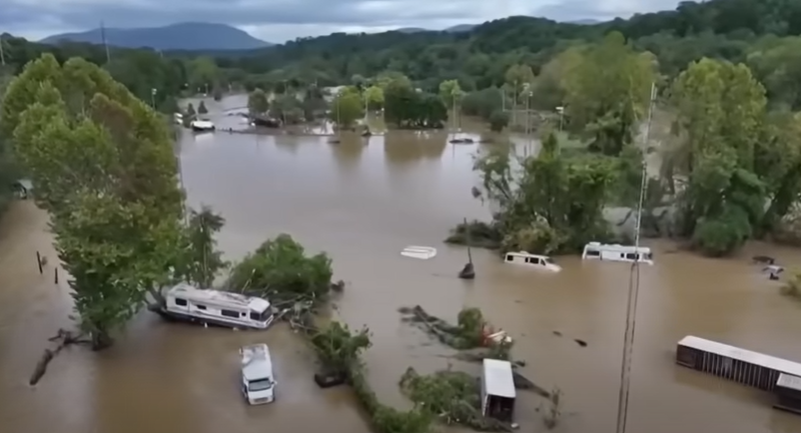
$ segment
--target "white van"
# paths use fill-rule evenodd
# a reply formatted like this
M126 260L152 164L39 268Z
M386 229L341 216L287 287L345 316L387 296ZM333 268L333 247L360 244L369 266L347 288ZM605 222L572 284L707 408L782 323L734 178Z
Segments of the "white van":
M531 254L522 250L521 252L509 252L505 254L504 261L505 263L518 264L553 272L558 272L562 269L559 265L555 264L551 258L547 256Z
M255 344L251 345L243 346L240 350L242 365L241 389L245 398L249 404L254 405L272 403L275 398L275 390L276 382L274 378L272 364L269 349L266 344Z
M493 359L484 359L481 384L481 408L483 416L494 418L509 423L513 423L516 395L512 364L508 361Z
M625 246L618 244L603 244L596 242L590 242L585 247L582 255L582 259L592 259L627 262L636 262L645 263L651 265L653 264L653 256L650 248L646 247Z

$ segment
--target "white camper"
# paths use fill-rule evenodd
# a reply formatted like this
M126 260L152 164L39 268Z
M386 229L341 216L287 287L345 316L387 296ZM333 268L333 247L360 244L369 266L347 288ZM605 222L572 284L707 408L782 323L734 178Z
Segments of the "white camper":
M266 344L254 344L241 347L240 352L242 367L241 388L244 396L248 403L252 405L265 404L273 402L275 398L275 390L276 382L274 378L272 364L269 349Z
M590 242L585 246L582 257L583 260L591 259L628 262L637 262L649 264L653 264L653 256L650 248L644 247L627 246L618 244L603 244L596 242Z
M262 298L246 296L241 294L207 289L199 289L186 283L182 283L166 291L166 307L164 314L180 320L236 328L266 329L273 323L274 315L270 302Z
M542 255L531 254L522 250L521 252L509 252L505 254L504 261L506 263L524 265L532 268L554 272L558 272L561 271L561 267L553 262L553 261L550 257Z
M482 414L487 417L491 417L509 423L513 422L516 393L512 365L509 361L493 359L483 359L483 371L481 385L481 406Z

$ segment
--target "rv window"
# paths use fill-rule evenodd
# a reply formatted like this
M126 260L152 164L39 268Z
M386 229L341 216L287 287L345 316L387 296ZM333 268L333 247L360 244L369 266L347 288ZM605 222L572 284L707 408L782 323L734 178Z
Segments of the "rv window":
M531 263L534 264L539 265L541 264L541 260L538 258L531 258Z
M636 260L637 258L637 254L633 253L627 253L625 257L626 259L631 260Z
M600 251L596 250L587 250L585 255L588 257L599 257L600 255Z
M653 258L653 254L649 252L649 253L644 254L644 258L647 260L652 260Z
M175 298L174 301L176 305L181 306L186 306L188 305L187 300L180 298Z
M222 311L221 309L221 314L224 316L234 318L238 318L240 317L240 313L236 311L228 310L223 309Z
M513 256L511 254L507 254L506 257L506 261L508 262L512 262L513 260Z
M206 310L207 307L204 305L195 305L197 309L202 310Z

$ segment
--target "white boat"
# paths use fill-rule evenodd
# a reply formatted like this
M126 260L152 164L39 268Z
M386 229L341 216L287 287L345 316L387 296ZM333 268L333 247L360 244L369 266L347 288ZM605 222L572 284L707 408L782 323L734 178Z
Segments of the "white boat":
M402 256L423 260L427 260L432 258L436 256L437 252L436 248L423 246L407 246L401 253Z
M214 131L216 128L214 124L210 121L204 120L193 120L190 124L191 129L197 132L201 132Z
M530 267L553 272L558 272L562 270L560 266L554 263L550 256L531 254L522 250L521 252L507 252L504 258L505 263L524 265Z
M272 403L275 398L275 390L276 382L274 377L272 364L269 349L266 344L254 344L241 347L240 352L242 367L242 372L241 387L243 395L250 405L254 405Z
M274 315L270 302L265 299L229 292L206 289L200 289L186 283L182 283L168 290L165 295L166 299L166 309L160 312L165 316L175 319L203 324L237 328L266 329L273 323Z
M639 247L616 244L603 244L596 242L590 242L585 247L582 256L583 260L594 259L608 261L635 262L645 263L651 265L653 264L653 255L650 248L646 247Z

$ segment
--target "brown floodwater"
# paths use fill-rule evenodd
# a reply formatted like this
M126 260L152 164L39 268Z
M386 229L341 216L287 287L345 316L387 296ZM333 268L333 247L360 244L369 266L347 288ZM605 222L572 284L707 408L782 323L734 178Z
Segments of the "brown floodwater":
M370 326L374 345L365 355L372 384L383 401L400 407L410 407L397 388L397 379L409 365L425 373L452 365L477 374L480 367L449 359L453 352L432 341L420 331L400 321L397 307L419 304L434 314L452 320L463 306L479 306L494 325L508 331L516 340L514 356L529 363L522 371L541 386L563 390L564 414L557 432L614 432L629 266L617 263L583 262L577 257L557 258L564 270L557 274L544 274L503 264L492 252L473 251L478 278L466 282L454 277L466 260L466 250L441 243L450 228L464 218L488 218L489 210L470 194L478 179L471 171L473 156L483 145L450 145L445 134L393 133L385 137L348 137L335 146L322 137L264 137L220 132L200 135L184 134L181 142L182 170L190 205L209 204L228 219L218 241L230 261L238 259L266 239L285 231L313 252L326 251L332 256L336 278L348 282L336 313L352 327ZM0 224L0 425L8 432L111 433L169 432L190 433L287 431L361 433L370 431L347 388L318 389L312 379L314 359L298 338L280 326L264 332L238 332L165 323L144 311L111 349L97 354L76 346L64 351L51 363L48 373L36 387L26 385L32 368L58 327L68 326L71 309L66 283L54 284L51 264L42 277L34 264L37 249L54 260L45 214L26 201L14 205ZM771 254L787 267L801 260L799 251L761 244L750 245L738 259L713 260L678 251L668 242L652 242L657 264L642 269L629 413L629 432L722 431L729 433L796 432L801 430L801 418L770 409L771 396L674 365L674 344L687 333L800 361L801 305L778 295L778 283L767 280L746 258L754 254ZM237 384L239 345L263 341L271 345L279 383L274 405L250 407L242 401ZM516 411L523 431L545 431L538 410L545 403L532 393L520 392ZM435 245L440 253L430 261L409 260L398 253L407 245ZM589 345L582 348L571 339L584 339Z

